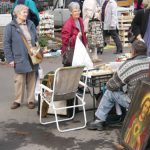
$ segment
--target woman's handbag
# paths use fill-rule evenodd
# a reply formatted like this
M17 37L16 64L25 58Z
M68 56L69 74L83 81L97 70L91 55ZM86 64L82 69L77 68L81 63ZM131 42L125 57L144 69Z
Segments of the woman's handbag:
M65 52L63 56L62 63L63 64L65 65L63 66L72 66L72 62L73 58L74 50L73 48L68 47Z
M42 50L41 50L39 45L38 45L35 47L30 48L24 36L21 34L21 36L23 40L24 44L25 44L28 51L28 53L29 55L33 65L41 63L43 59L43 55Z

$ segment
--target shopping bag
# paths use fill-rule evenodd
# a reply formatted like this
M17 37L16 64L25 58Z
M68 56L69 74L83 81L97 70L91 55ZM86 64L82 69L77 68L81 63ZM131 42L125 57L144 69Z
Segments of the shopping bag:
M37 76L35 88L35 93L34 91L35 95L35 100L38 101L38 96L40 93L40 87L41 81L44 77L43 68L42 69L41 65L39 65Z
M90 57L85 47L79 38L77 36L76 41L74 52L72 64L72 66L76 66L83 65L87 67L88 69L93 68L93 62L92 62Z
M104 46L103 30L103 26L101 21L97 19L93 18L90 20L89 19L89 23L87 36L88 42L88 46L90 49L94 49L95 47L99 47L103 48Z

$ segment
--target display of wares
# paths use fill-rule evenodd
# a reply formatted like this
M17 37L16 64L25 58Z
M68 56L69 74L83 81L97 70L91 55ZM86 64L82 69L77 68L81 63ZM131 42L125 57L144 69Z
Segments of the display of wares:
M132 54L130 53L124 53L122 54L117 56L116 61L124 61L132 57Z
M13 4L8 1L3 1L1 2L0 3L0 14L10 14L12 10Z
M39 30L39 34L42 35L48 34L50 37L54 37L54 16L52 12L48 10L46 11L44 11L40 12L40 17Z

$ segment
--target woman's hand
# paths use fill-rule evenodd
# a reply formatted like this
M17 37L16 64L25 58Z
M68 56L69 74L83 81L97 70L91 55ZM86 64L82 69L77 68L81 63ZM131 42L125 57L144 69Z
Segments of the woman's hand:
M81 40L82 34L80 31L77 36L78 36Z

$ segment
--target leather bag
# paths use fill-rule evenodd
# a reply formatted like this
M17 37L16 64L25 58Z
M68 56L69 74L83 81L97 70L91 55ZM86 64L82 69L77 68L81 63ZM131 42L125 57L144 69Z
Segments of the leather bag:
M42 50L41 50L39 45L37 43L37 46L35 47L30 48L30 47L27 42L24 36L21 34L22 39L24 43L25 44L28 51L28 53L33 65L41 63L43 59L43 55Z

